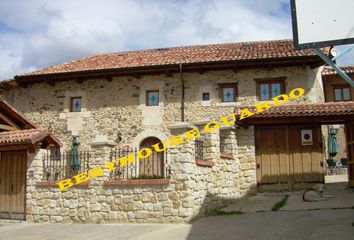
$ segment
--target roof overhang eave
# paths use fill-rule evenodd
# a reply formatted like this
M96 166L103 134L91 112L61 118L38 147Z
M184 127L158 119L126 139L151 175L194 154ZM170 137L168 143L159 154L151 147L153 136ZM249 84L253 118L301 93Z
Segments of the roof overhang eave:
M142 74L150 74L163 73L167 71L178 72L180 64L184 65L184 71L190 71L203 69L204 70L213 70L223 68L238 69L254 67L272 67L292 64L295 65L310 65L313 67L318 67L324 64L323 60L316 56L304 56L298 57L273 58L261 59L238 60L226 61L200 62L195 63L179 63L160 65L144 66L121 68L94 69L90 70L61 72L44 74L30 75L16 75L14 78L19 85L22 83L41 82L48 80L48 79L53 80L60 79L64 80L67 79L84 78L98 76L127 75Z

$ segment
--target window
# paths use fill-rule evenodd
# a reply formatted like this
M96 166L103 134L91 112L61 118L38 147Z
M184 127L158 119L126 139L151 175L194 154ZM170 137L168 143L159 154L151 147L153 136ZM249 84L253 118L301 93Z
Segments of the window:
M223 102L235 102L236 100L236 85L232 83L230 84L220 84L221 96L222 103Z
M209 101L210 99L210 93L203 93L202 96L203 101Z
M280 79L258 80L257 83L257 94L260 101L270 100L275 97L281 94L284 94L285 92L285 86L284 82L285 78L282 78Z
M158 106L159 104L159 91L147 91L146 94L147 99L146 100L146 105L149 106Z
M82 102L82 98L80 97L72 97L71 100L70 111L73 112L81 112Z
M334 101L350 101L351 99L351 93L350 86L348 85L338 85L333 87L334 93Z
M221 134L221 130L220 133L220 152L223 153L221 152L226 152L226 140L225 142L226 138L226 137Z

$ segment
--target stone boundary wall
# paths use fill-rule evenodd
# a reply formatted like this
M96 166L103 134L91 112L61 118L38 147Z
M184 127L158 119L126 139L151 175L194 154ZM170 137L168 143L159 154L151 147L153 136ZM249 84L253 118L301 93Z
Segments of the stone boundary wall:
M27 183L26 206L26 220L32 222L71 223L111 223L115 222L126 223L184 223L205 215L213 208L222 206L238 199L255 190L255 175L253 138L248 136L253 134L253 128L248 129L230 129L229 139L233 141L235 148L231 150L233 158L221 158L219 148L219 131L204 137L209 145L206 150L214 156L209 155L214 166L198 166L195 162L195 155L194 142L188 142L170 150L171 178L167 180L143 180L154 184L148 184L136 185L137 179L134 185L115 184L114 181L108 181L108 172L103 176L93 179L87 184L76 186L62 192L52 182L42 181L43 174L42 159L43 150L38 151L34 154L29 154ZM94 166L108 161L110 148L106 147L97 147L95 151L96 158L92 165ZM173 134L179 134L187 130L185 129L174 130ZM237 146L238 141L241 145Z

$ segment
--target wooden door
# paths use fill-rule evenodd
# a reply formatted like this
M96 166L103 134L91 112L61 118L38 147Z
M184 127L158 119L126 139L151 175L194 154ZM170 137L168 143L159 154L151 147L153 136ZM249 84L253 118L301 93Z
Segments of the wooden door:
M346 124L346 132L347 146L348 152L347 150L348 168L349 187L354 187L354 122L350 122L352 123Z
M4 152L0 152L1 156L0 157L0 218L13 219L25 219L25 201L26 179L26 173L27 151L6 151Z
M323 160L322 139L321 130L320 126L291 126L289 129L289 133L290 159L290 164L292 175L291 181L296 184L315 183L324 183L324 171ZM312 143L307 145L302 144L301 130L310 131L312 134Z
M295 185L306 187L304 184L309 183L321 183L324 181L323 158L322 152L321 133L320 126L291 126L283 125L281 126L256 126L255 131L256 153L256 160L257 168L256 172L257 178L257 183L265 190L276 190L293 189ZM306 145L302 145L301 130L312 130L313 140L312 144ZM264 185L273 185L272 187Z
M256 160L257 168L256 172L257 178L257 182L260 184L288 184L289 168L289 163L287 151L286 132L286 126L277 126L275 127L256 127Z

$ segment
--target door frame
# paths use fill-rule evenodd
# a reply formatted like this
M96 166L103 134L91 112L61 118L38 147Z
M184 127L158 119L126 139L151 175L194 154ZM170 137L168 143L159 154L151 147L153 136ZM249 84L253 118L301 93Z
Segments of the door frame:
M350 187L354 188L354 121L352 121L345 124L346 146L347 144L347 161L348 177L348 181L349 187Z

